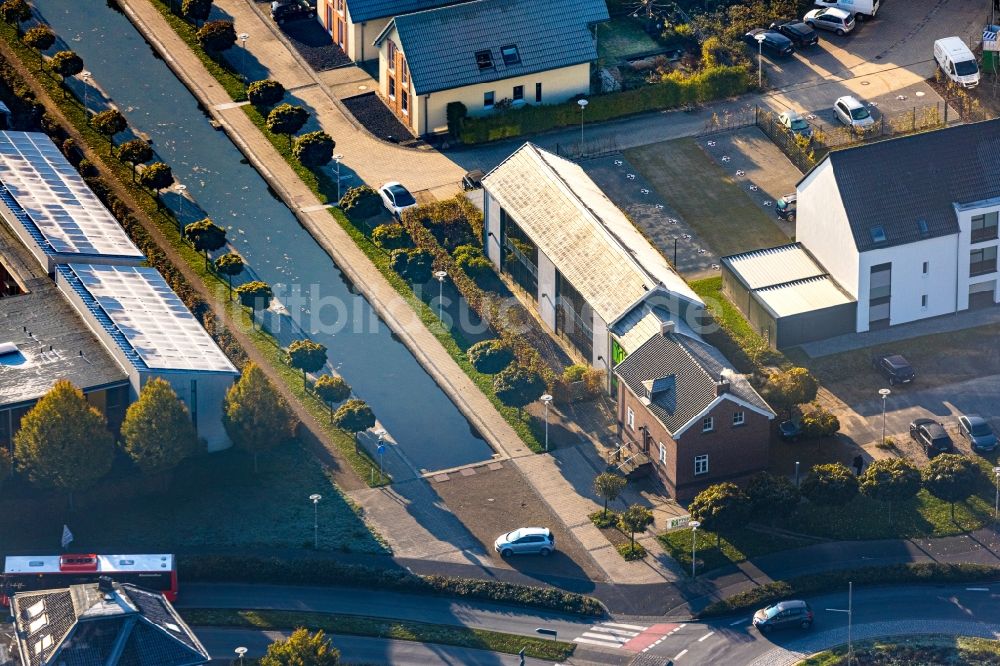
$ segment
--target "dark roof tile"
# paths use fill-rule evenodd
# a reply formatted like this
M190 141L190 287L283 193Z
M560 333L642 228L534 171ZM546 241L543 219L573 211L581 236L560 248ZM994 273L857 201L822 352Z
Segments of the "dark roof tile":
M358 23L380 18L392 17L403 14L427 10L459 3L466 0L347 0L347 5L352 23Z

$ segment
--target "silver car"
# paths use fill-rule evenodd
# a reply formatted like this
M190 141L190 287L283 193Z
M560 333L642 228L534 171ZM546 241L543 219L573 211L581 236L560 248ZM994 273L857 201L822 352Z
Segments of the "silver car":
M862 132L866 131L874 125L875 121L867 107L853 96L844 96L837 99L833 108L835 115L842 123L855 130Z
M962 434L970 443L972 450L979 452L990 452L996 449L998 445L998 439L989 423L983 418L977 415L960 415L959 420L960 430Z
M855 26L855 20L853 14L844 10L837 8L829 8L825 9L815 9L806 13L803 20L807 25L813 28L819 28L835 32L838 35L844 35L852 31Z
M554 537L548 528L527 527L517 529L502 535L495 540L495 550L504 558L517 554L536 554L546 557L555 550Z

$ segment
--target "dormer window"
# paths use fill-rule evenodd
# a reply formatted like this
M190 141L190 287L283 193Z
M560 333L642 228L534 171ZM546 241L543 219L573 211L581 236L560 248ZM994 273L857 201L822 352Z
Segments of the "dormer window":
M870 228L870 233L873 243L878 244L887 243L887 237L884 229L881 225Z
M475 57L477 66L480 71L490 70L494 68L491 50L482 50L475 53Z
M515 45L509 45L501 48L501 53L503 60L505 66L510 66L518 64L521 62L517 46Z
M919 234L921 238L927 238L929 235L929 229L927 223L925 219L918 219L917 223Z

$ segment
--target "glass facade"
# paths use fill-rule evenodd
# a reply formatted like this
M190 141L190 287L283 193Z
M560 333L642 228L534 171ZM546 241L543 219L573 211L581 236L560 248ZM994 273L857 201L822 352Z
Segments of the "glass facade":
M593 315L592 309L579 292L565 279L561 273L556 272L556 332L566 337L581 353L588 361L593 358L593 333L592 329Z
M505 211L501 209L501 236L504 242L504 256L503 269L533 300L537 300L537 278L538 248L534 243Z

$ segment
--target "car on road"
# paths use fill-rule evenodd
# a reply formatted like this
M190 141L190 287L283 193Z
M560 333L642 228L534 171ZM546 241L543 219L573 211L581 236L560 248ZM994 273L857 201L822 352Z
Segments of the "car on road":
M776 31L788 38L796 49L801 49L817 45L819 40L818 36L813 28L798 20L789 20L791 21L775 22L771 23L769 27L771 31Z
M783 196L778 199L775 204L775 210L778 217L789 222L794 222L796 216L797 194L791 193Z
M749 45L757 49L759 36L762 36L762 50L770 54L783 57L791 56L794 52L792 41L787 37L776 31L759 28L747 32L744 36L744 41Z
M836 118L845 125L856 131L861 132L867 131L874 126L875 121L867 107L856 98L849 95L838 98L835 103L833 108Z
M972 414L967 415L963 414L959 418L960 432L970 443L972 449L977 452L991 452L997 449L998 443L998 438L994 431L988 422L980 416Z
M814 5L825 8L839 8L852 14L858 22L875 18L880 6L880 0L815 0Z
M411 193L399 182L392 181L384 184L378 189L385 208L395 217L399 219L404 210L417 206L417 202Z
M793 134L807 138L812 138L813 134L813 129L800 113L792 110L788 110L778 115L778 122L787 130Z
M854 17L851 13L839 8L829 8L825 9L815 9L808 12L804 15L803 22L811 28L819 28L835 32L838 35L844 35L852 31L856 25Z
M872 357L872 367L885 377L891 386L898 384L909 383L913 381L915 377L915 373L911 365L902 355L893 353L887 353Z
M316 6L308 0L274 0L271 4L270 13L273 20L279 25L291 20L310 18L315 18L317 14Z
M807 629L812 625L814 614L809 604L801 600L791 600L780 602L766 607L756 612L753 617L753 626L763 633L776 629L796 627L803 629Z
M784 440L794 442L798 440L802 433L802 429L799 423L792 420L785 420L780 423L778 427L779 436Z
M942 424L932 419L926 418L919 418L911 422L909 426L910 437L920 444L929 458L942 453L953 451L953 443Z
M548 528L530 527L525 527L508 532L497 538L495 542L495 549L502 557L506 558L516 554L536 554L544 557L550 555L555 549L554 536Z

